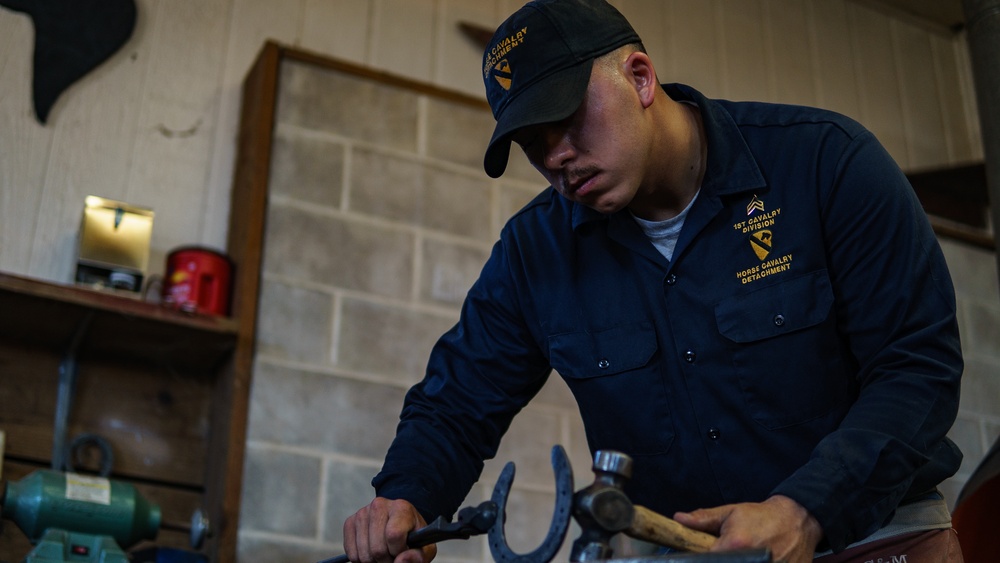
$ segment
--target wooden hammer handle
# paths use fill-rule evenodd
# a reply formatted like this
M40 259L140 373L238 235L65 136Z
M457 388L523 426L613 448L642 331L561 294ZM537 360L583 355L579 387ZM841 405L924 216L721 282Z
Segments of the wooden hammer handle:
M634 538L681 550L700 553L708 551L718 538L710 534L689 528L672 519L668 518L642 506L634 506L634 514L631 526L624 533Z

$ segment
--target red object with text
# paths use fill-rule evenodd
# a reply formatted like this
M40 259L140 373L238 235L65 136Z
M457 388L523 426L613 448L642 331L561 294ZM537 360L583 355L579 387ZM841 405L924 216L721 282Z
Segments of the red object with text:
M186 247L173 250L168 256L163 289L163 302L168 306L185 311L225 316L229 314L232 272L233 268L232 263L224 254L211 249L199 247Z

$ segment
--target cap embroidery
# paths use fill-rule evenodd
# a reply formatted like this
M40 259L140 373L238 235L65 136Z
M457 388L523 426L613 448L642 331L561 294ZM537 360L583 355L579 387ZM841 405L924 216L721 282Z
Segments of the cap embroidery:
M526 26L515 33L498 41L485 56L485 62L483 72L485 77L492 69L500 70L500 65L503 64L505 69L503 72L510 73L510 68L505 59L508 53L514 48L523 43L528 30ZM509 89L509 84L503 89Z
M509 64L507 59L503 59L498 64L494 66L493 75L496 80L504 90L509 90L511 86L512 76Z

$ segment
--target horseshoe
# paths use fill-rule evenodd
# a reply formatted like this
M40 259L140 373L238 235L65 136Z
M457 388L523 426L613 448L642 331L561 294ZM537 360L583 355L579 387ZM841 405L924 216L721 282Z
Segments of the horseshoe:
M507 462L494 488L491 500L496 504L498 511L496 519L488 534L491 553L496 563L549 563L555 557L562 545L569 527L573 505L573 480L572 471L565 450L559 445L552 447L551 462L555 476L556 488L556 503L552 521L547 536L539 547L527 554L517 554L508 545L504 530L506 518L506 506L515 472L514 462Z

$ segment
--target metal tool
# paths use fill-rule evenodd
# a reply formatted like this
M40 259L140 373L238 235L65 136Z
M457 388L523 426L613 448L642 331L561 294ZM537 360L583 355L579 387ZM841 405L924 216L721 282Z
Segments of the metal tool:
M624 492L624 484L632 474L632 459L624 453L604 450L596 453L594 462L595 482L572 495L572 472L561 445L552 449L552 463L556 479L556 506L548 535L538 549L523 555L514 554L507 545L503 532L506 500L514 474L513 464L508 463L495 487L493 497L501 511L489 535L491 552L497 563L550 563L559 551L572 515L581 527L581 535L574 543L569 561L584 563L601 560L607 563L666 563L686 561L693 563L769 563L773 560L770 551L765 549L736 551L727 553L706 553L717 539L711 535L688 528L673 520L641 506L633 505ZM612 559L611 537L618 532L666 547L692 552L618 561Z
M506 507L515 472L513 461L506 464L494 488L490 503L492 511L481 522L489 518L488 536L491 553L496 563L549 563L555 558L565 539L571 520L575 517L581 528L581 535L574 543L570 559L574 563L601 561L607 563L773 563L772 555L768 549L745 550L720 553L705 553L717 539L712 535L691 529L641 506L634 505L624 493L623 485L631 476L632 459L625 454L613 451L597 451L594 462L595 482L574 494L572 470L564 449L557 445L552 448L551 458L556 484L556 504L548 533L540 546L529 553L517 554L509 546L505 535ZM468 539L473 533L462 535L455 533L461 522L470 518L471 511L484 509L485 502L476 509L466 508L459 512L459 523L449 524L440 517L431 525L412 532L407 537L407 544L411 549L446 539ZM692 553L614 559L610 539L617 533ZM318 562L323 563L349 563L345 555ZM444 533L437 533L441 527L447 527ZM484 533L479 527L475 533Z
M624 484L632 475L632 459L624 453L602 449L595 454L593 466L595 482L575 494L573 512L582 529L581 537L574 544L570 561L581 562L608 559L611 555L610 539L615 534L621 532L634 538L685 551L701 553L709 551L717 538L709 534L688 528L675 521L641 506L634 505L624 493Z
M506 506L515 472L513 461L506 464L493 490L492 498L499 508L499 514L488 536L491 553L496 563L546 563L552 560L558 552L564 540L570 523L573 501L573 481L572 472L564 449L558 445L552 448L551 461L555 475L556 487L556 504L552 521L546 537L538 548L526 554L517 554L508 545L505 534Z
M640 557L631 557L605 560L604 563L774 563L770 551L762 549L743 550L709 553L673 553L661 555Z
M441 515L429 525L410 532L407 536L407 547L412 548L417 548L433 544L442 541L456 539L467 539L474 535L479 535L487 532L497 519L498 511L497 504L493 500L484 502L475 507L465 507L458 512L456 522L450 522ZM318 562L320 563L349 563L350 559L344 554Z

